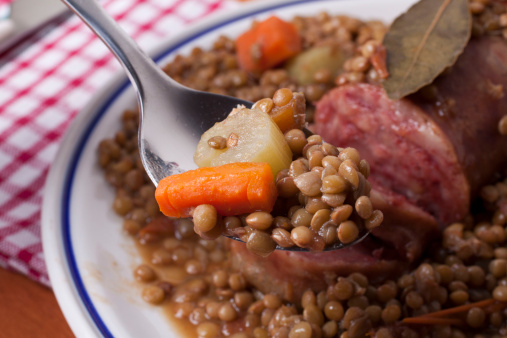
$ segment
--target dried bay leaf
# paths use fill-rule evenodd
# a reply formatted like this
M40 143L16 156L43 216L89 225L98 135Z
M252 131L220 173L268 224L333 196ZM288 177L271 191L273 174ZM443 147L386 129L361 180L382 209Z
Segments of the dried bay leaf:
M399 99L415 92L424 86L429 84L448 67L453 65L468 43L471 33L472 19L468 7L468 0L422 0L411 7L408 11L397 18L392 24L384 39L383 43L387 51L387 68L390 76L383 82L383 86L390 98Z

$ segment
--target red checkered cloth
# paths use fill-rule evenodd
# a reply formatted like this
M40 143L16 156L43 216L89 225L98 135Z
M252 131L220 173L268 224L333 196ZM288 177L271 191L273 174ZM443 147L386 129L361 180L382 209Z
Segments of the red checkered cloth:
M0 9L4 9L3 8L8 6L9 4L13 2L13 0L0 0ZM2 12L1 10L0 13Z
M18 271L48 286L49 281L42 251L40 221L43 188L49 166L55 155L62 136L72 120L98 90L121 67L108 50L76 16L70 16L46 25L34 35L29 37L6 52L0 52L0 266ZM239 3L225 0L105 0L102 5L138 43L144 50L149 49L168 36L182 30L186 25L219 9L237 7Z

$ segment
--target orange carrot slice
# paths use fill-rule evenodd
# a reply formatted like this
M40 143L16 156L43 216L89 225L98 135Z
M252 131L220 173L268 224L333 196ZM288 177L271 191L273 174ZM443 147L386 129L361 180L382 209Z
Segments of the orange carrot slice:
M161 210L166 216L175 217L189 217L196 206L203 204L209 204L214 206L219 214L223 216L237 215L257 211L272 211L277 195L277 191L270 166L266 163L258 163L242 162L227 164L215 167L205 167L166 177L159 184L156 190L155 196Z
M286 60L300 52L302 48L301 38L295 26L274 16L258 23L254 27L237 38L236 43L236 51L239 63L242 69L249 71L262 71L270 68Z

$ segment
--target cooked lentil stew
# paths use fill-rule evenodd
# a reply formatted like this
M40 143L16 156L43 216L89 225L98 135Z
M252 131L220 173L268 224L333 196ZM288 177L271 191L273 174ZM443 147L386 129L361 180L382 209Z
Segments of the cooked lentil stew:
M112 206L114 211L123 218L123 228L149 255L147 261L134 269L134 276L143 287L141 297L146 301L169 309L171 316L191 327L198 337L363 337L367 334L374 337L507 337L507 177L503 177L494 184L483 186L470 214L461 222L449 225L427 251L419 263L400 275L374 282L359 272L334 278L325 290L316 292L310 289L304 292L299 301L290 303L278 294L263 293L251 285L243 274L231 268L231 257L228 240L221 237L214 240L201 239L194 233L194 223L188 219L170 219L161 215L154 197L155 188L143 170L137 147L138 113L127 110L122 117L123 128L112 137L101 142L98 149L98 163L104 169L106 180L117 190ZM217 40L212 50L206 51L197 48L188 56L179 56L163 69L174 78L189 87L236 96L252 101L273 96L278 88L288 88L293 92L303 92L309 104L308 119L312 118L313 103L334 86L357 81L375 83L384 75L381 66L374 60L386 27L378 22L364 22L351 18L323 13L316 17L296 17L293 22L301 33L304 51L316 46L338 45L349 54L339 75L324 69L316 71L309 83L299 84L286 68L271 69L255 76L239 69L234 52L234 41L224 36ZM340 170L333 165L341 158L316 135L306 139L296 128L286 132L285 136L294 153L304 153L305 143L312 143L323 157L314 161L329 162L320 173L324 193L320 198L302 197L292 185L301 174L312 174L313 157L292 162L290 170L280 172L276 182L280 194L302 205L291 209L291 219L264 213L253 213L246 218L224 217L225 229L237 229L246 223L248 227L255 228L260 241L273 238L279 245L295 242L288 230L294 220L302 230L320 226L325 240L336 240L336 224L344 224L353 210L364 219L379 219L365 194L356 197L354 204L339 205L336 196L343 185L340 175L323 175ZM506 7L487 1L475 1L470 3L474 18L474 34L502 34L507 37ZM369 165L359 160L354 150L342 149L364 178L369 176ZM344 221L327 227L323 221L333 214ZM210 140L210 147L224 147L224 140ZM262 229L274 225L271 237ZM199 226L207 230L210 225L200 221ZM503 133L505 121L501 121L499 131ZM305 238L303 233L295 237L299 240ZM273 246L259 248L268 252ZM333 209L321 208L325 203ZM312 188L302 184L303 189Z
M155 195L161 210L166 216L180 217L191 216L195 230L203 239L215 239L222 234L241 239L250 251L265 258L277 248L299 247L317 252L337 244L351 244L361 235L379 226L383 218L382 211L373 209L369 196L371 188L367 180L369 173L369 165L354 148L341 149L324 142L319 135L306 136L303 130L305 123L305 107L303 93L293 93L288 87L275 91L273 98L265 98L253 104L252 109L241 107L235 108L226 120L217 124L203 135L194 157L199 165L205 163L204 168L168 177L159 183ZM228 161L268 161L268 166L273 163L271 157L281 158L278 151L267 148L283 143L293 161L280 166L278 162L270 166L276 180L264 164L238 166ZM266 145L262 144L263 135L257 129L257 125L266 130L272 129L279 138L268 134ZM209 160L215 154L210 154L217 140L222 140L223 146L215 159ZM261 124L260 119L270 120L267 125ZM256 202L262 189L261 203ZM252 151L259 143L262 149ZM214 169L206 169L209 161ZM278 195L278 199L273 199L273 193ZM231 135L235 142L230 145Z

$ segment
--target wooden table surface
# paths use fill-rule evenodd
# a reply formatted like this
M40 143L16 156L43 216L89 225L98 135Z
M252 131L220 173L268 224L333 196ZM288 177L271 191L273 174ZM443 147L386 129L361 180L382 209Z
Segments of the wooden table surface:
M0 337L30 338L34 337L41 338L49 337L54 338L61 338L74 337L58 305L55 297L53 293L50 289L35 282L20 274L0 268Z

